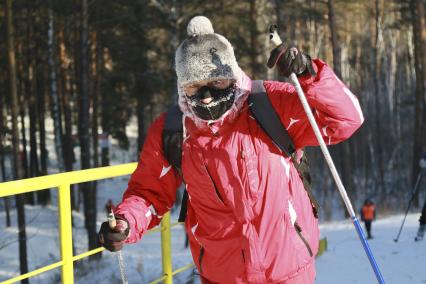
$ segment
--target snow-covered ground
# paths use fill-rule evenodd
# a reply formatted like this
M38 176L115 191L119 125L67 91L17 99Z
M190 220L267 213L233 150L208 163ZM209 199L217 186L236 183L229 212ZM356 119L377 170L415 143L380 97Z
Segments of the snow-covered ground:
M386 283L402 284L409 283L426 283L426 241L418 242L413 242L418 228L418 219L421 214L409 214L398 242L394 242L404 216L402 215L396 215L379 220L373 223L372 233L374 238L369 243L384 277ZM376 283L375 276L351 222L349 221L342 221L340 222L325 223L320 226L322 236L327 237L328 243L328 250L321 256L317 259L317 279L316 283Z
M393 240L397 233L403 217L401 214L377 220L373 225L374 238L370 244L387 283L426 283L425 259L426 255L426 241L420 242L413 241L417 228L419 214L409 214L399 242L395 243ZM321 224L321 234L328 239L328 250L317 259L317 278L316 283L375 283L375 277L350 221L341 221ZM57 208L52 206L46 208L27 206L28 259L31 270L50 264L59 260L59 246ZM161 275L161 264L160 237L159 233L153 233L144 237L142 241L137 244L127 246L122 250L130 283L148 283ZM106 251L100 261L89 262L85 260L79 261L75 270L75 283L90 283L104 282L108 279L107 283L121 283L120 276L115 255ZM13 227L5 229L5 213L0 212L0 282L19 274L19 264L16 221L16 214L12 213ZM184 248L184 234L181 226L177 226L172 230L173 264L174 268L181 267L191 262L190 252ZM87 244L82 215L75 212L74 243L78 254L84 252ZM60 275L59 268L31 279L31 283L59 283ZM185 283L188 277L188 273L175 278L175 283Z

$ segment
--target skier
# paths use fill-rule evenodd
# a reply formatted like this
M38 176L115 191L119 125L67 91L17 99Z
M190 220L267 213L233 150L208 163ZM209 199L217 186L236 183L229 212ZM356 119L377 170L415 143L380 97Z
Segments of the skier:
M361 220L364 222L367 233L367 237L368 239L372 239L371 228L373 220L376 218L376 212L374 203L369 199L366 199L361 210Z
M173 205L177 187L184 180L189 197L185 226L194 262L198 269L202 283L313 283L315 278L315 267L314 262L319 242L319 231L316 209L303 185L302 178L290 157L285 156L266 134L251 114L247 100L254 83L240 68L235 58L233 48L226 38L214 32L210 19L198 15L190 21L187 27L188 36L177 49L175 59L180 108L183 113L183 135L181 171L175 170L166 158L163 148L162 133L166 118L164 113L151 125L141 152L138 167L132 175L122 201L116 208L117 226L112 231L106 223L102 224L99 234L104 247L112 251L120 250L124 243L133 243L141 239L145 232L158 224ZM287 49L284 45L274 54L273 63L281 75L288 76L293 72L297 74L327 144L336 144L350 137L362 124L363 116L357 99L336 76L328 65L319 59L312 60L295 47ZM295 88L291 84L274 81L264 81L262 85L277 114L291 137L300 160L303 147L318 145L317 141L297 96Z
M419 241L423 240L426 229L426 199L425 201L422 210L420 219L419 220L419 228L417 234L416 238L415 236L415 241ZM419 163L422 170L426 169L426 152L425 154Z

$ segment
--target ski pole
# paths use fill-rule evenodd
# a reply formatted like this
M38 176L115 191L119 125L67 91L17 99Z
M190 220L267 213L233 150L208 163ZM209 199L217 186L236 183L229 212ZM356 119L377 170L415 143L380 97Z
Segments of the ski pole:
M290 79L296 90L300 100L318 141L323 154L331 172L340 194L346 206L346 208L351 218L367 256L373 269L378 282L384 284L385 282L381 273L366 239L364 233L356 216L349 198L342 182L331 157L312 112L296 75L292 72ZM277 46L282 43L282 42L277 32L277 26L273 25L269 29L271 41Z
M410 199L407 207L405 212L405 216L404 217L400 228L396 238L393 240L396 242L398 242L399 238L403 228L407 215L415 196L418 190L420 182L422 176L422 172L419 172L415 185L411 194L411 198Z
M128 284L127 276L126 275L124 261L121 251L119 251L115 252L116 255L118 260L119 266L122 282L124 284ZM108 215L108 219L109 227L112 229L116 227L116 220L113 212L112 209Z

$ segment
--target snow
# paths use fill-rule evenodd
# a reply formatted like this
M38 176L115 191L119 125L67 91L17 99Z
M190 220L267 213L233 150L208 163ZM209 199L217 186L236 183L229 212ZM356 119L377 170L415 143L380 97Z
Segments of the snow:
M394 242L394 238L396 237L404 215L397 215L381 219L373 223L372 233L374 238L369 243L386 283L426 283L425 263L424 260L426 256L426 242L413 242L418 228L418 219L420 214L409 214L398 242ZM339 283L375 283L376 281L374 274L366 255L358 238L351 222L347 221L339 222L327 223L320 225L321 234L327 238L328 242L328 251L318 258L317 265L317 283Z
M418 225L419 214L412 213L408 215L403 231L398 242L393 242L403 218L402 214L380 219L373 223L373 239L369 241L386 283L426 283L426 277L424 261L426 254L426 241L414 242L414 238ZM317 278L315 283L376 283L375 277L359 240L349 220L323 223L320 226L322 236L328 239L328 250L317 259ZM28 249L29 266L31 270L59 261L59 246L57 208L53 205L44 208L37 206L26 206L27 219ZM148 283L161 275L161 247L160 234L156 232L145 236L140 243L125 246L123 252L129 283ZM76 263L75 274L75 283L94 283L108 279L108 283L121 283L117 259L114 253L104 252L101 260L90 262L83 260ZM16 221L16 213L12 210L12 228L5 228L5 213L1 209L0 218L0 227L2 231L0 238L0 282L19 274L19 262ZM173 265L174 270L192 262L189 250L184 248L184 234L182 226L178 225L172 229ZM74 213L75 226L73 230L75 247L78 254L86 250L87 244L82 213ZM31 283L60 283L60 270L56 269L31 279ZM191 272L187 272L174 278L175 283L184 283ZM105 185L118 182L107 180L102 183L107 188L113 188ZM100 211L99 223L105 219Z

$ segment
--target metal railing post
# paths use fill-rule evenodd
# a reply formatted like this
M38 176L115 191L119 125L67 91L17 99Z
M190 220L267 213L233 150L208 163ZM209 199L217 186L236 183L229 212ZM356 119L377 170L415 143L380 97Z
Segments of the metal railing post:
M72 226L71 218L72 218L71 212L70 189L70 184L63 184L59 186L58 193L59 216L60 230L60 242L61 258L63 262L61 277L62 281L62 284L70 284L74 283L73 256Z
M173 283L172 276L172 265L171 246L171 242L170 219L170 214L168 213L163 216L163 219L161 223L161 239L162 255L162 259L163 273L165 277L164 282L166 284L171 284Z
M67 284L74 284L74 267L73 262L103 251L103 247L98 248L73 256L72 228L71 193L70 185L73 184L126 175L133 172L137 165L136 163L130 163L128 164L82 170L20 180L5 182L0 182L0 198L2 197L58 187L58 211L60 246L61 260L55 263L39 268L27 273L9 279L1 283L14 283L38 275L56 268L61 267L61 282ZM163 275L150 283L158 283L162 281L168 284L172 284L172 280L173 275L194 267L194 264L189 264L172 272L171 239L171 228L177 224L170 224L170 214L165 214L161 227L150 230L150 232L156 232L161 231L162 243L162 257Z

